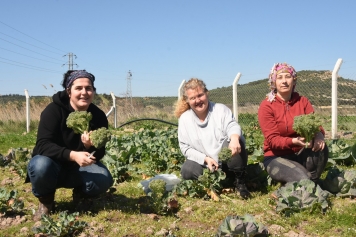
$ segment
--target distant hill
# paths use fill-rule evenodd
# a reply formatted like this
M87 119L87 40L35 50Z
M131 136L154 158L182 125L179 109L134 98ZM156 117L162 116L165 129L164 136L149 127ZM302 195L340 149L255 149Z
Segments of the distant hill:
M331 106L331 83L332 71L310 71L304 70L297 72L298 78L296 89L301 95L307 96L314 106ZM238 84L237 91L237 95L239 106L259 105L269 91L268 84L267 85L268 80L267 78L244 84ZM356 81L339 77L338 80L338 101L339 105L343 105L356 104ZM133 97L132 99L134 103L146 106L152 106L159 107L172 106L177 100L177 96L169 96L165 97ZM215 102L223 103L228 105L232 105L232 86L227 87L223 87L210 90L210 99ZM17 101L25 101L25 95L6 95L0 96L0 104ZM94 102L98 104L110 104L112 100L111 96L107 94L101 94L96 97ZM42 96L35 96L30 98L32 99L40 101L48 101L48 97ZM117 104L126 98L117 97Z

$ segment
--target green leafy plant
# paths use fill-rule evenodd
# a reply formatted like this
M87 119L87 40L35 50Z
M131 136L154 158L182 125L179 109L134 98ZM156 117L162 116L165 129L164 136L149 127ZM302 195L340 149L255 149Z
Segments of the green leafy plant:
M170 211L176 211L178 207L178 201L173 197L172 193L167 191L166 188L166 183L164 180L160 179L154 179L156 180L152 180L149 184L149 191L147 195L151 198L149 204L152 209L154 213L163 215L168 213Z
M20 147L18 148L12 148L9 150L8 159L12 160L11 161L9 164L9 166L13 167L17 174L19 174L22 178L26 177L27 173L27 167L28 163L32 156L32 150L25 148Z
M185 196L188 195L191 197L208 197L216 201L220 200L219 194L222 189L221 181L226 179L226 175L221 169L215 170L217 171L212 172L208 169L204 169L203 174L198 177L198 180L183 180L175 187L175 191L179 195Z
M266 236L268 235L268 231L267 227L260 223L256 222L255 218L251 215L250 214L246 214L243 216L231 215L226 217L222 222L218 229L217 233L216 233L215 237L228 237L247 236Z
M105 155L102 160L101 160L110 171L114 180L114 185L116 185L121 181L126 180L129 176L129 171L134 171L138 170L131 165L134 161L135 155L138 148L133 141L132 136L128 135L124 135L120 137L116 136L112 136L110 140L106 144L106 151Z
M59 217L58 220L53 220L50 216L46 215L42 215L41 221L41 225L39 227L35 227L32 229L35 234L44 234L47 236L73 236L77 235L81 232L82 232L85 227L88 226L86 222L77 220L78 218L79 213L68 214L68 213L69 212L66 211L59 213Z
M66 124L68 128L72 128L76 134L82 134L89 131L89 122L91 121L92 117L92 116L91 112L83 111L74 111L69 114L66 120Z
M354 170L347 170L345 171L336 167L332 167L332 168L328 170L326 177L323 182L323 188L334 194L339 197L352 197L350 198L356 197L356 171Z
M223 147L220 151L218 155L219 161L224 162L228 162L231 158L231 150L227 147Z
M23 201L19 200L17 197L17 190L13 190L9 191L5 188L0 187L0 213L5 213L9 211L13 211L18 212L23 210L24 205Z
M263 160L264 155L263 148L263 144L264 138L259 125L258 121L252 121L246 126L245 126L243 130L246 143L245 146L247 152L249 156L248 162L251 163L255 163L262 162Z
M90 139L94 147L98 148L98 149L105 146L108 141L110 141L111 137L111 133L107 128L103 127L101 128L100 128L91 132L90 135Z
M272 195L277 201L276 211L285 214L287 217L296 212L300 212L302 210L308 210L312 211L317 210L325 211L330 205L329 201L330 193L321 189L319 185L317 185L312 181L308 179L304 179L297 182L289 182L275 191Z
M320 131L320 127L322 123L319 117L316 115L312 113L312 114L301 115L297 116L294 117L293 130L300 135L300 136L305 138L306 147L308 147L310 142L311 142L316 133Z
M345 142L345 141L338 139L339 140L335 140L327 141L326 144L328 146L329 154L329 159L331 159L337 163L337 164L350 165L355 164L356 162L356 144L350 145Z

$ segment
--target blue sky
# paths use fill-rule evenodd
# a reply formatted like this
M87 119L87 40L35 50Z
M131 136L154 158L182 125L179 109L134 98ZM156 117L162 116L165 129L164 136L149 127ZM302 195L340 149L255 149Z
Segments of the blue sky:
M30 95L52 95L55 91L62 90L60 84L63 74L68 68L68 53L76 54L74 69L85 69L96 76L97 93L113 93L117 96L124 96L127 90L127 76L129 69L132 73L131 88L132 96L176 96L178 88L182 81L195 76L205 81L209 89L231 85L237 73L242 73L240 84L266 78L274 62L288 62L298 70L332 70L338 58L342 58L343 62L339 74L350 79L356 79L356 13L356 1L347 0L301 0L297 1L237 0L116 0L12 0L1 2L0 27L0 95L11 94L24 94L24 89L28 90Z

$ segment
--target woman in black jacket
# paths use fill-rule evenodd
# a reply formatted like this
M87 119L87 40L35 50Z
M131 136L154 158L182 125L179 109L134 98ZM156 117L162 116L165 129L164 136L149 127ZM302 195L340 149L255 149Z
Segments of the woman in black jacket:
M34 220L40 220L43 214L48 214L54 209L54 199L56 188L73 188L73 201L77 202L83 197L89 197L96 196L107 191L113 183L112 177L109 171L99 160L105 155L105 147L98 149L92 146L90 139L89 133L79 134L75 134L73 129L67 127L66 120L69 114L74 111L86 111L92 113L92 119L89 125L89 132L102 127L108 128L108 121L104 112L92 103L96 90L94 86L95 76L83 70L69 70L64 76L62 83L64 90L53 95L53 101L45 108L41 114L38 130L36 145L33 151L33 156L28 165L28 174L27 181L31 181L33 194L39 199L39 207L34 216ZM94 155L90 156L93 151L95 151Z

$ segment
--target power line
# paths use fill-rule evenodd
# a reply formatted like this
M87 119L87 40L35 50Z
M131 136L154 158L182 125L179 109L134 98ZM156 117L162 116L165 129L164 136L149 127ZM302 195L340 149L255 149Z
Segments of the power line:
M2 59L4 59L9 61L14 62L14 63L12 63L1 61L0 62L3 63L16 66L22 67L35 70L50 72L57 73L60 71L56 71L43 68L37 67L30 65L18 62L11 60L10 60L0 57ZM22 65L17 65L19 64L24 64ZM13 64L16 63L18 64Z
M34 51L21 46L13 43L7 40L0 38L0 40L2 40L14 45L27 50L43 56L56 60L61 61L61 60L48 56L45 55Z
M14 37L8 35L4 33L0 32L0 34L2 34L8 37L16 40L26 44L42 50L57 54L60 54L43 48L37 46L26 42L18 39Z
M0 47L0 49L2 49L13 53L21 55L27 57L42 61L51 63L55 64L59 64L58 63L45 60L37 58L23 54L10 50Z
M18 30L13 27L8 25L5 23L1 21L0 22L1 23L4 25L5 25L10 28L30 38L41 43L50 47L54 49L58 50L62 52L66 52L64 51L59 49L43 42L32 37Z

